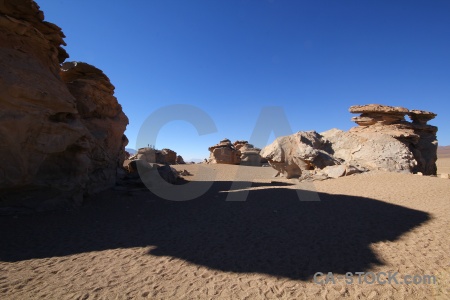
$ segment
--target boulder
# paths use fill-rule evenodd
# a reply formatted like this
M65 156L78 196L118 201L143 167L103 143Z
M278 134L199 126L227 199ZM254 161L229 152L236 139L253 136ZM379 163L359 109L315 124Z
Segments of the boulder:
M302 132L298 132L292 135L277 138L274 142L261 150L260 155L267 160L272 167L277 170L279 174L286 176L288 178L300 177L305 170L312 170L316 168L323 168L327 166L334 165L340 163L335 158L325 151L327 144L317 132L313 131L306 131Z
M177 178L178 180L179 175L178 171L172 167L168 164L163 165L165 166L159 166L157 169L160 176L167 182L173 184L177 183Z

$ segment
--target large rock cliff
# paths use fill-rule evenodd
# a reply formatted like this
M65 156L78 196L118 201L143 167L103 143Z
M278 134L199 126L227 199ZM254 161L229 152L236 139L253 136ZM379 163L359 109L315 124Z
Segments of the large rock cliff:
M41 210L79 205L85 195L110 187L115 183L116 169L122 163L126 138L123 134L128 120L113 95L113 87L106 76L99 70L87 64L65 64L62 71L60 65L69 56L62 47L64 35L59 27L44 20L44 15L35 2L30 0L0 0L0 141L0 206L4 211L18 209Z

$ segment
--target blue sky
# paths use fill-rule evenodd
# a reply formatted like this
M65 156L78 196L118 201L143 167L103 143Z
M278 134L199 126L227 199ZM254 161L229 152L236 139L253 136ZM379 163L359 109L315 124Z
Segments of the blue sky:
M448 120L450 107L450 1L314 1L244 0L174 1L132 0L128 1L80 0L37 0L48 21L59 25L66 35L66 49L70 55L69 61L84 61L102 69L116 87L116 96L130 120L126 133L130 141L127 147L135 148L140 127L148 116L158 109L175 104L189 104L204 110L215 122L217 129L215 133L199 136L195 128L185 121L174 121L161 128L156 143L156 148L171 148L187 159L209 157L208 147L226 137L232 140L249 140L261 109L266 106L282 106L293 131L308 130L324 131L333 128L347 130L355 125L348 110L351 105L375 103L434 111L439 116L429 123L439 127L438 138L440 145L450 145L450 129Z

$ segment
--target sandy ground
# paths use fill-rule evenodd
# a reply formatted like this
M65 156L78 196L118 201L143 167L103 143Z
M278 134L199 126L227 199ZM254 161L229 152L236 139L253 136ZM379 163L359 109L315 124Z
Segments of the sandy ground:
M443 173L450 174L450 157L448 157L443 158L439 158L437 161L437 166L438 170L437 171L438 175Z
M335 299L345 297L353 299L450 299L450 180L433 177L387 173L373 173L299 185L296 181L273 178L274 169L223 165L204 166L190 165L181 167L194 173L187 179L212 186L202 196L190 201L171 201L162 199L146 189L135 186L131 191L118 188L98 195L76 212L51 212L32 215L0 217L0 299L7 299L227 299ZM356 272L398 272L397 282L381 284L358 283ZM435 275L437 284L402 284L408 275ZM315 272L333 272L335 281L316 285L313 280ZM445 173L450 169L450 159L440 159L438 172ZM336 277L352 271L353 284ZM190 190L178 190L184 197L199 187L191 186ZM155 189L156 194L167 195Z

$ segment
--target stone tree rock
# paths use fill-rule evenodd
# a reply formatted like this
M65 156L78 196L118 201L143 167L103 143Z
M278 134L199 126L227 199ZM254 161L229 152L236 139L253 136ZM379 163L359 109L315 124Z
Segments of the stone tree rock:
M288 136L277 138L274 143L264 148L260 153L262 157L267 159L272 167L288 178L294 177L333 178L352 174L368 170L381 170L393 172L414 173L422 173L426 175L436 175L437 143L436 136L437 128L426 123L437 115L428 111L411 110L401 107L396 107L374 104L361 106L351 106L350 112L361 113L361 116L351 119L361 125L351 129L347 132L335 129L319 134L313 131L301 132ZM405 120L406 114L411 118L412 123Z
M392 138L402 144L396 144L398 155L395 155L395 149L385 147L383 151L391 154L382 155L378 158L381 159L385 156L385 161L391 161L391 166L387 168L386 163L381 164L375 163L377 166L390 171L420 172L426 175L436 175L437 146L438 146L436 135L437 127L426 124L437 115L433 113L421 110L410 110L400 107L396 107L374 104L360 106L354 106L350 107L350 112L357 113L362 113L361 118L363 115L371 117L375 115L381 118L387 118L386 115L392 116L388 122L384 121L375 122L374 124L362 124L358 121L360 117L356 117L357 123L362 126L351 129L350 132L363 137L368 135L377 139L387 139ZM407 114L412 121L412 123L403 119ZM397 161L396 166L392 167L392 161ZM382 141L377 144L383 145ZM388 142L392 145L393 142Z
M127 142L123 134L127 120L118 105L108 100L111 93L109 82L97 73L93 78L84 77L78 74L75 80L84 87L78 90L75 86L67 86L60 76L60 64L69 56L62 47L64 35L59 27L44 20L44 15L35 2L30 0L0 0L0 139L3 145L0 149L0 207L18 206L32 210L43 210L59 207L67 207L81 204L84 195L114 185L116 168L124 157L123 146ZM78 110L86 104L93 120L86 120L85 110ZM116 112L114 116L105 115L104 110ZM112 120L118 118L117 122Z
M240 157L241 153L236 149L229 139L223 139L219 144L209 147L210 154L209 163L226 164L239 164L241 160Z

